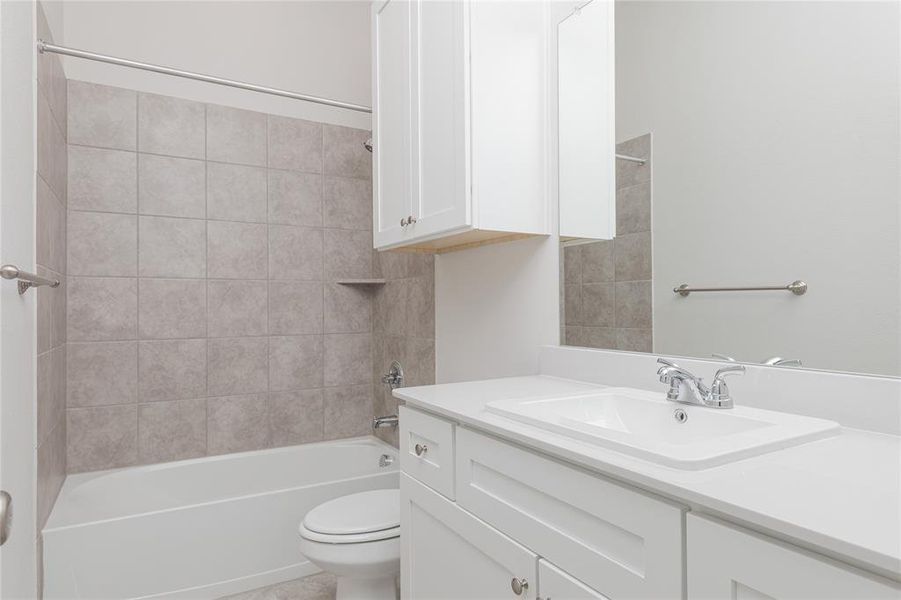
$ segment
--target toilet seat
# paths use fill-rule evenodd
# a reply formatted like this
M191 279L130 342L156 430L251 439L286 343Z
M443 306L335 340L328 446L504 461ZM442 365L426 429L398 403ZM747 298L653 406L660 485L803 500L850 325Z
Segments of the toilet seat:
M333 544L352 544L379 541L400 537L399 518L400 506L399 489L391 489L367 491L337 498L324 503L311 510L305 517L299 528L301 537L311 541Z

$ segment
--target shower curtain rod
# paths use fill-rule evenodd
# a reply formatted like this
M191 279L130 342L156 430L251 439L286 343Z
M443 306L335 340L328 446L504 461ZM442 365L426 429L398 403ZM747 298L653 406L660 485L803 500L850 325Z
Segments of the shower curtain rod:
M366 106L284 90L182 70L169 67L135 61L52 44L39 40L36 47L40 53L48 52L96 61L190 79L283 97L366 113L371 113L372 109Z

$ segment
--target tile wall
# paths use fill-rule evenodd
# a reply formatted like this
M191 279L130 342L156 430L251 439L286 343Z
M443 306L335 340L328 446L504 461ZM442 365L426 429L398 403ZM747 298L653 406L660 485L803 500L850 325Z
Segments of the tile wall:
M644 165L617 160L616 203L617 236L612 240L566 246L563 253L562 286L563 343L568 345L647 352L653 349L651 198L651 135L648 134L617 144L617 153L649 159Z
M373 354L381 352L382 336L372 317L374 297L384 292L337 283L344 278L368 278L383 267L372 251L371 155L361 146L369 132L80 82L69 82L68 342L68 472L94 470L369 434L375 398ZM431 271L431 259L416 262Z
M36 245L36 270L39 275L60 280L59 288L40 287L28 292L37 296L37 380L36 384L37 446L37 533L43 528L64 479L66 471L66 289L66 223L67 177L66 126L67 113L66 80L58 55L37 53L37 85L36 102L37 156L35 185L36 209L35 233ZM36 34L41 39L52 40L41 3L36 3Z

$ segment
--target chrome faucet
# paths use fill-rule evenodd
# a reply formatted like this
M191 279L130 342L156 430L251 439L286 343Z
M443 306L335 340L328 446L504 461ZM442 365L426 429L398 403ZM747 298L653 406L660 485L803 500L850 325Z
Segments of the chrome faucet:
M742 365L731 365L721 368L716 372L711 386L707 387L701 378L684 369L673 362L666 359L660 358L657 362L662 365L657 372L660 382L669 385L667 399L671 401L714 408L733 408L734 405L725 378L730 375L744 372L746 368Z
M392 427L397 428L399 421L398 415L389 415L387 416L381 416L375 417L372 421L372 429L378 429Z
M782 366L801 367L803 366L801 360L797 359L788 359L777 356L773 356L764 360L761 364L769 366Z

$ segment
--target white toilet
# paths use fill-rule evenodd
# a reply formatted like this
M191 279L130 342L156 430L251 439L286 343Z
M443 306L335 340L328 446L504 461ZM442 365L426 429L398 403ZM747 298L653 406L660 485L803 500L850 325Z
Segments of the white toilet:
M397 579L400 563L399 523L400 501L398 489L384 489L352 494L327 501L308 512L300 525L301 551L313 564L337 576L337 600L397 600Z

